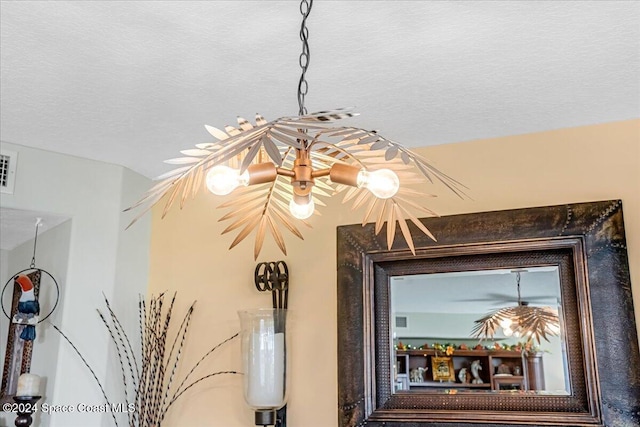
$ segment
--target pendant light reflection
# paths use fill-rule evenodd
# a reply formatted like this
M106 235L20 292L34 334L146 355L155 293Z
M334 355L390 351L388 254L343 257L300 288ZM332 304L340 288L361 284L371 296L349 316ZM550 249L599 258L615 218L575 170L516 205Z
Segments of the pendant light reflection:
M472 331L472 335L480 339L492 339L497 331L501 330L505 337L525 338L527 341L534 340L540 343L541 339L549 341L548 336L559 336L561 331L560 320L557 308L546 306L532 306L521 298L520 288L521 273L527 270L513 270L516 276L517 296L517 305L502 308L489 313L484 317L475 321L475 325Z

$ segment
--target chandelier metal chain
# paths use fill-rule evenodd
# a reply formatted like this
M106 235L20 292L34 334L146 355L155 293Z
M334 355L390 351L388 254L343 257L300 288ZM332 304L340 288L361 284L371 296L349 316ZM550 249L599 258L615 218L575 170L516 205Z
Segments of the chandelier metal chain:
M308 41L309 33L306 22L312 8L313 0L302 0L300 4L300 11L303 17L299 34L302 42L302 51L299 57L299 64L302 71L299 81L298 88L298 95L299 115L302 116L307 114L307 110L304 104L306 95L308 92L308 83L306 79L306 73L310 60L310 53Z

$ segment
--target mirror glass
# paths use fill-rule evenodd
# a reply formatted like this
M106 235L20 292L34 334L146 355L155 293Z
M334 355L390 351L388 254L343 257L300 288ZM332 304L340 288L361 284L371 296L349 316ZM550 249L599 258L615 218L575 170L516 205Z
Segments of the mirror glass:
M503 269L395 276L390 278L390 288L393 352L391 359L395 393L415 392L448 393L468 392L479 393L512 393L569 395L571 391L564 333L559 273L556 265L515 270ZM558 335L547 335L548 341L543 338L539 341L512 331L503 321L493 338L475 338L473 332L476 321L503 308L519 306L545 307L558 314L559 324L551 329ZM520 300L518 296L518 275L520 283Z

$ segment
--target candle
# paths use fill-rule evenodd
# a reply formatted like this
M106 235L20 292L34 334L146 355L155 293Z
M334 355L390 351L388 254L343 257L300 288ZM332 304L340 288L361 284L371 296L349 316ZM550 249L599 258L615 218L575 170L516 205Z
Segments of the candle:
M40 396L40 383L41 379L38 375L26 373L19 376L17 387L16 396Z
M252 352L245 374L245 382L247 386L245 397L251 407L263 409L274 408L278 409L285 404L285 345L284 333L264 334L254 333L249 344Z

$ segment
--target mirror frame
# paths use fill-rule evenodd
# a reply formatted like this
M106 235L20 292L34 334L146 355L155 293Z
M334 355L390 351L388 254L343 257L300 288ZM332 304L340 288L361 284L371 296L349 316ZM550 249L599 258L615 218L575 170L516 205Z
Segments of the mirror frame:
M537 425L542 426L635 426L640 424L640 360L632 297L621 200L606 201L420 219L439 239L435 243L412 225L410 229L416 250L415 257L398 235L390 252L386 248L384 232L375 236L374 224L341 226L337 229L338 313L338 414L340 427L381 426L429 426L456 427L473 423L476 427ZM567 345L571 395L520 395L513 393L474 393L392 392L391 355L393 351L390 326L389 281L392 276L439 272L524 266L559 265L561 272L562 304L567 333Z

